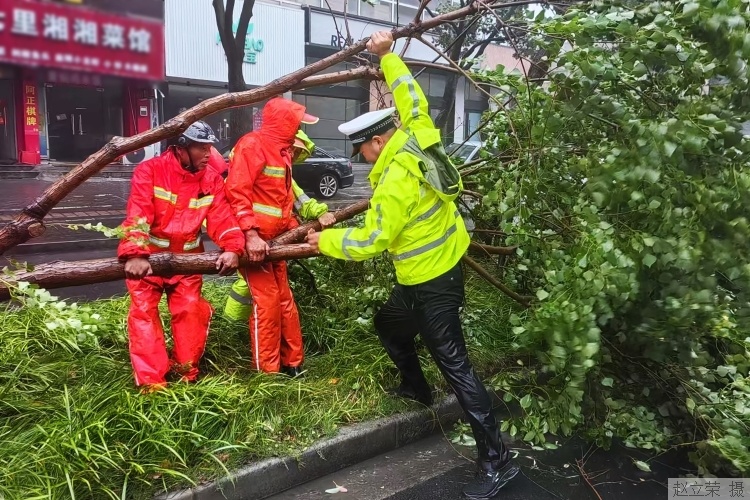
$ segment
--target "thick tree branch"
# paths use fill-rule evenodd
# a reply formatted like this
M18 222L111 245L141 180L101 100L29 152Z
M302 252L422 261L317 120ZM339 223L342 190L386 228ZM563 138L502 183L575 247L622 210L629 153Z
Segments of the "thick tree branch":
M302 241L310 230L313 229L317 231L321 231L321 224L316 220L299 226L269 241L269 246L273 247L296 243ZM366 211L369 205L369 200L363 200L343 208L333 213L337 223L350 219L355 216Z
M493 255L514 255L517 248L516 246L504 247L492 246L480 243L474 242L470 242L470 249L486 256Z
M0 278L0 300L8 299L13 283L24 282L38 285L46 289L85 285L119 280L124 279L124 263L115 258L66 262L60 261L39 265L32 271L17 272L10 276ZM154 275L164 277L188 274L217 274L216 263L221 251L194 254L175 254L166 252L151 255L149 259ZM297 244L272 247L265 261L278 261L314 257L320 255L307 244ZM243 257L241 265L250 265Z
M216 22L219 34L219 37L228 60L231 54L233 54L234 47L232 43L233 37L231 33L231 18L230 20L229 35L227 35L226 28L226 19L225 21L226 13L223 0L213 0L213 6L215 14Z
M240 53L244 53L245 43L249 23L252 17L255 0L244 0L243 5L238 23L237 33L235 39L235 46Z
M530 305L532 298L527 296L523 296L513 291L493 276L477 262L468 256L465 256L461 259L484 279L514 300L525 307L530 307Z

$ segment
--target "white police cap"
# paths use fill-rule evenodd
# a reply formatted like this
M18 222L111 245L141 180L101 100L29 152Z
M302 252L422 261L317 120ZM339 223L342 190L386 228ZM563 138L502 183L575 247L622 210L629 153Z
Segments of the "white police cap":
M352 156L358 155L361 144L375 136L383 133L395 127L395 123L393 117L396 108L392 107L382 110L374 111L363 114L354 119L340 125L338 129L341 133L347 136L354 146Z

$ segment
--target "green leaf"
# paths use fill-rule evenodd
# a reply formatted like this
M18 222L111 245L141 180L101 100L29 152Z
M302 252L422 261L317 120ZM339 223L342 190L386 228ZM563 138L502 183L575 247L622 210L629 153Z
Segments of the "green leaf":
M683 15L688 18L692 17L698 13L700 6L698 2L689 2L683 5Z
M677 145L672 142L668 141L664 141L664 151L667 157L671 157L674 153L677 148Z
M648 69L642 62L638 62L634 67L632 72L634 76L638 77L642 77L648 73Z
M536 295L540 301L542 301L549 297L549 293L543 289L539 289L536 293Z
M650 268L657 260L657 259L654 255L650 254L647 254L643 257L642 261L644 265Z
M608 387L613 387L613 378L609 377L607 377L603 379L602 378L601 383L602 385Z
M693 399L688 397L686 400L686 406L689 412L692 414L696 406L696 405Z
M528 409L531 405L532 400L530 394L526 394L520 401L520 404L523 409Z
M651 472L651 469L649 464L645 462L641 461L634 461L634 465L640 470L646 472Z

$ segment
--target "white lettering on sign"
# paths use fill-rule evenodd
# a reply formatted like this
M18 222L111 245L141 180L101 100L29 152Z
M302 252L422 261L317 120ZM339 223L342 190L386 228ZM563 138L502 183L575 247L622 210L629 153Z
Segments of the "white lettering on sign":
M94 21L89 21L80 19L76 19L74 23L74 41L84 44L91 45L98 45L97 23Z
M101 27L103 28L102 45L109 48L116 49L125 49L125 28L120 25L110 23L106 23Z
M56 15L48 13L44 15L43 22L43 37L55 40L67 41L69 39L68 20L66 17Z
M140 29L130 28L128 36L129 38L129 46L132 51L144 53L150 53L150 41L151 35L149 31L145 29Z
M13 23L12 32L16 34L28 36L38 36L38 32L36 24L36 12L29 10L16 8L13 12Z

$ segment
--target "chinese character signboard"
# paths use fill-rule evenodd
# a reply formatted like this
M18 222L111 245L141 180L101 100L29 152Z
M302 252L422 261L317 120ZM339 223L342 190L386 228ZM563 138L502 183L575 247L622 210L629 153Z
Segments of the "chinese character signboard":
M83 8L24 0L4 0L0 5L0 61L21 65L84 71L147 80L164 80L164 26L158 22L139 18L123 17Z
M32 164L38 164L40 160L40 137L39 130L40 122L38 94L36 85L33 79L25 78L22 80L21 103L21 122L24 138L25 149L20 152L20 158L21 163Z
M36 86L30 82L24 82L23 104L24 110L24 130L26 134L38 134L38 112Z

